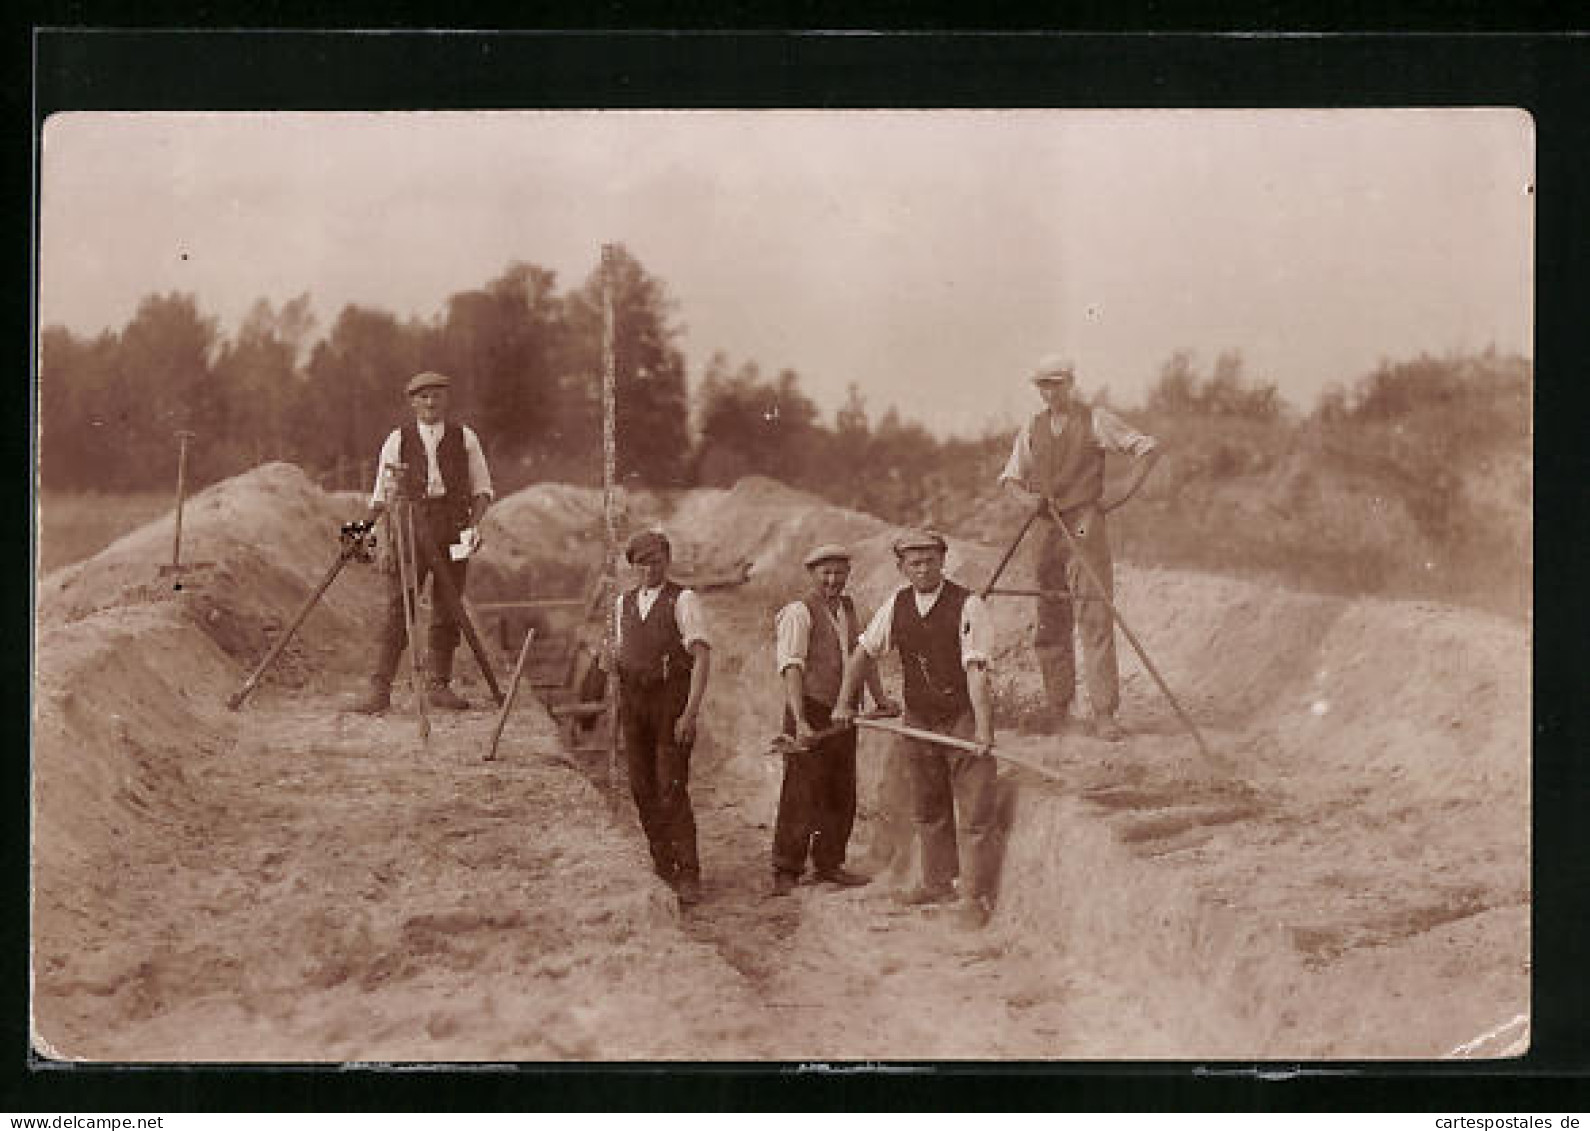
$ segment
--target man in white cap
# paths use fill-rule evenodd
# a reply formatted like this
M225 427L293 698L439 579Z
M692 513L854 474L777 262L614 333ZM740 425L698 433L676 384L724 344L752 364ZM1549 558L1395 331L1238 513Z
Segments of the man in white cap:
M690 757L697 732L698 716L710 674L710 646L705 619L697 595L668 578L672 546L660 530L642 530L628 541L625 558L636 569L637 585L616 597L616 666L621 689L619 717L630 787L657 874L672 887L682 908L701 901L700 873L695 822L689 790Z
M455 559L449 550L466 531L474 532L468 544L478 546L478 528L495 494L481 443L472 428L448 420L450 378L434 372L421 372L407 381L406 392L415 419L390 432L379 453L375 485L364 520L373 522L401 496L413 507L417 566L410 599L416 598L431 570L431 557L446 571L454 592L462 600L469 558ZM403 592L394 550L395 540L389 531L379 542L378 564L388 579L388 590L375 667L367 692L354 703L353 711L376 715L389 708L391 685L407 642ZM464 710L469 704L450 687L453 658L462 631L449 602L440 598L434 581L428 637L428 703L441 709Z
M943 576L947 542L934 531L915 531L894 542L897 564L908 581L878 610L859 639L846 670L833 715L836 723L853 717L855 697L862 681L875 671L877 659L892 648L900 651L906 724L991 746L994 742L989 674L992 640L985 605L977 595ZM990 918L996 883L997 857L997 766L991 754L954 751L926 740L902 738L911 786L913 819L922 848L921 885L897 897L909 907L956 900L955 878L962 878L958 922L968 928L981 928Z
M816 882L848 887L865 885L870 879L843 866L856 812L856 731L850 727L834 728L832 713L838 699L847 657L855 646L862 622L851 597L845 592L851 569L851 555L844 546L827 542L812 549L803 560L811 583L805 595L783 607L776 616L776 666L785 696L783 733L794 736L796 748L786 753L772 846L772 895L788 895L804 871L809 853ZM891 714L895 709L874 669L866 681L876 706Z
M1072 626L1077 628L1091 715L1086 727L1098 737L1117 742L1125 735L1115 717L1120 703L1113 615L1105 600L1113 600L1113 567L1105 516L1135 495L1161 454L1156 440L1137 431L1105 407L1088 405L1077 396L1075 365L1069 360L1052 354L1040 361L1030 377L1046 406L1019 430L1010 457L999 479L1011 494L1031 506L1039 506L1039 496L1053 502L1100 585L1094 585L1065 534L1056 528L1047 506L1042 511L1042 536L1036 564L1039 589L1068 594L1072 597L1040 597L1034 645L1055 729L1068 727L1077 676ZM1105 498L1105 468L1107 452L1129 457L1134 463L1125 487L1111 498Z

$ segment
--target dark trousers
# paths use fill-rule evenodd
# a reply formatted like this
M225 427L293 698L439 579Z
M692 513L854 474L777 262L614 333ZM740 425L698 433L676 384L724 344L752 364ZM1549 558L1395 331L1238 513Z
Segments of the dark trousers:
M783 777L776 817L772 854L774 871L797 876L803 872L809 851L815 871L822 874L842 868L856 813L856 730L849 727L816 742L810 750L785 755ZM819 731L831 725L831 706L809 697L802 701L807 723ZM789 736L795 733L794 718L786 706L783 731Z
M922 886L937 890L947 888L958 874L963 876L962 895L992 901L996 885L998 813L997 768L993 757L952 752L945 747L921 740L901 738L910 774L913 818L922 848ZM905 724L964 738L973 738L974 724L969 713L948 722L930 722L914 714L907 704Z
M467 575L468 560L452 561L447 547L457 539L458 529L439 502L424 501L413 503L416 567L410 599L418 610L418 593L431 572L424 545L431 546L435 557L452 581L454 592L462 598ZM393 571L387 575L387 592L375 674L377 679L390 684L395 676L407 642L403 588L394 558ZM454 612L433 581L431 614L427 633L429 677L434 681L444 683L450 681L454 654L462 633ZM386 536L392 539L394 554L397 543L389 525L397 519L397 511L392 511Z
M630 787L657 873L670 883L686 878L700 879L695 824L689 790L690 746L677 743L673 729L688 699L689 679L675 679L648 687L627 679L621 687L620 718Z
M1081 600L1040 598L1034 644L1049 706L1058 716L1069 712L1076 685L1076 644L1080 642L1084 678L1093 715L1115 715L1120 700L1114 622L1109 605L1098 599ZM1091 598L1113 598L1113 566L1105 515L1094 506L1067 513L1066 522L1080 548L1080 556L1050 519L1043 520L1036 572L1039 588ZM1085 559L1101 584L1094 585L1080 559Z

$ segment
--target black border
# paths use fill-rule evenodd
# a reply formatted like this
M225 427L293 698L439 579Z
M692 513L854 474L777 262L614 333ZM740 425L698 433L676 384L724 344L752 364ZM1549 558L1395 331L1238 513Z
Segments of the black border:
M563 107L1172 107L1501 105L1527 108L1537 123L1536 590L1549 614L1535 628L1535 992L1532 1053L1520 1063L1271 1065L1089 1064L944 1064L924 1073L799 1074L770 1065L563 1066L509 1070L389 1071L296 1068L29 1068L26 1063L27 711L20 648L8 654L13 783L1 835L8 879L0 1007L0 1110L630 1110L946 1110L950 1109L1523 1111L1590 1107L1590 975L1580 925L1590 924L1590 855L1578 816L1590 812L1590 742L1583 703L1585 596L1576 567L1586 495L1580 416L1585 350L1590 151L1590 38L1556 33L1468 34L1468 29L1515 26L1520 12L1441 5L1460 32L1239 35L1143 32L1164 9L1115 17L1116 33L725 32L719 14L686 7L667 24L700 33L571 30L462 34L198 30L221 12L166 18L164 8L94 13L78 3L22 29L34 103L14 107L30 116L34 141L48 112L77 109L345 109ZM35 171L30 141L12 188L30 266ZM327 13L281 4L234 15L238 24L324 24ZM7 483L32 483L31 427L6 448L19 466ZM364 3L337 12L373 30L402 24ZM600 28L618 13L604 9L566 16L562 28ZM30 303L25 294L14 342L31 343ZM1355 26L1373 29L1388 13L1364 7ZM13 640L30 639L32 611L23 607ZM30 420L27 383L19 382L17 422ZM1072 26L1107 27L1101 5ZM161 20L170 30L94 30ZM981 16L987 28L1010 20L999 6ZM1237 27L1191 16L1180 27ZM17 83L5 97L26 103L31 93Z

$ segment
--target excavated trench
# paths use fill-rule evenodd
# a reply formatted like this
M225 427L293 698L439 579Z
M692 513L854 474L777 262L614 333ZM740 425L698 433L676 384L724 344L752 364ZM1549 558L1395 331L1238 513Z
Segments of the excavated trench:
M764 896L779 766L764 754L780 707L771 668L771 613L800 586L799 553L813 541L848 541L858 555L851 589L870 608L895 585L885 525L760 480L672 500L632 499L636 519L662 520L689 562L750 565L748 583L703 594L714 636L714 673L692 775L707 900L683 915L651 875L629 801L609 781L606 753L576 751L533 698L522 694L496 761L482 761L495 713L485 709L438 719L426 745L404 705L373 721L340 710L365 663L376 584L363 566L340 578L241 712L223 705L325 571L350 501L322 495L295 469L275 464L207 490L184 514L185 546L217 568L179 594L154 582L171 526L158 522L39 583L33 791L33 1021L41 1052L90 1060L815 1060L1096 1059L1274 1060L1514 1055L1527 1044L1529 935L1527 638L1521 627L1458 609L1301 595L1204 575L1120 569L1120 605L1222 762L1205 759L1122 641L1125 744L1022 733L1038 708L1026 601L997 604L996 706L1002 743L1058 773L1061 784L1009 766L1003 773L1003 868L997 914L984 932L957 932L943 915L895 908L888 891L913 879L897 757L878 735L862 738L860 815L851 860L878 877L866 889L802 886L786 900ZM597 495L551 485L521 492L495 507L471 600L572 592L596 555ZM998 548L955 543L950 573L975 584L993 567ZM470 699L488 701L465 655L457 666Z

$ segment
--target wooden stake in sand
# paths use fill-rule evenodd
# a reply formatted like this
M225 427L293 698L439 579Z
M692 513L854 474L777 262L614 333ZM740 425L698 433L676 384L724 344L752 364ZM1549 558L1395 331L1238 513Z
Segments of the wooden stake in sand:
M497 748L509 714L512 708L531 646L536 634L536 629L532 626L527 633L517 659L506 694L502 700L502 704L484 761L495 760Z

